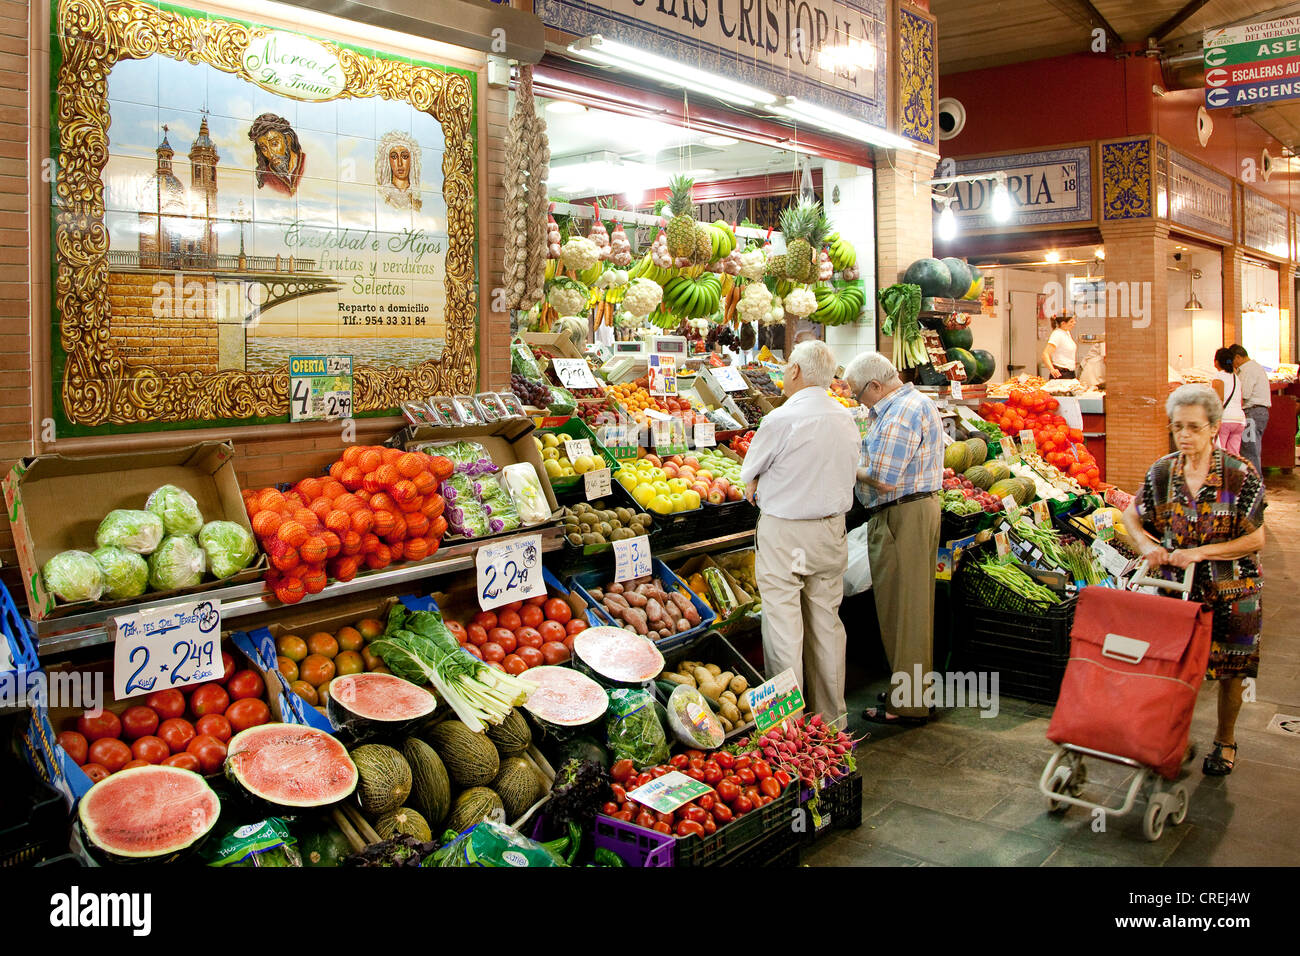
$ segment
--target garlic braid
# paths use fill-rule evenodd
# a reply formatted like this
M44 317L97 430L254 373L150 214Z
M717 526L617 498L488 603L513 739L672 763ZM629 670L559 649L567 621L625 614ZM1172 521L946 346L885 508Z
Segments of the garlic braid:
M535 110L532 88L531 68L521 65L515 110L510 119L506 141L503 209L505 224L503 243L503 284L506 296L505 303L507 309L521 309L526 289L524 274L528 238L526 218L527 210L526 182L527 170L526 152L531 140L531 116Z
M524 305L529 306L543 298L547 245L547 212L548 206L547 181L551 154L545 121L531 105L531 66L528 66L532 123L528 157L531 161L528 177L528 199L526 217L527 240L526 249Z

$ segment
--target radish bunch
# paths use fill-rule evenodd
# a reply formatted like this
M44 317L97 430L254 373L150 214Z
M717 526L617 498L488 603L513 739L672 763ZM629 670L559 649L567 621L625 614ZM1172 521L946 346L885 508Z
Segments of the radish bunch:
M742 742L742 750L759 750L774 769L784 769L793 776L798 777L803 785L814 788L826 777L836 780L849 775L854 769L852 751L857 741L846 733L832 728L823 719L819 713L806 719L801 716L769 730L761 736L752 737Z

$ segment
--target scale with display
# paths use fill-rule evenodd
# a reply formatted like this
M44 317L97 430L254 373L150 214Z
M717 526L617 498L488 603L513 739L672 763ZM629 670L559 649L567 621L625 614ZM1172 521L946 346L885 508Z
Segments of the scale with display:
M628 341L617 341L612 344L612 356L601 366L600 371L610 383L615 384L633 379L644 373L647 363L648 349L643 339Z

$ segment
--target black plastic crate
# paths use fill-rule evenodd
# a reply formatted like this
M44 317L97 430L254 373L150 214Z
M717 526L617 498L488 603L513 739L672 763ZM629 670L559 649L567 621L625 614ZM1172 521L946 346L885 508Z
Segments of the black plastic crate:
M791 827L784 830L777 830L743 850L726 864L730 867L759 868L784 868L799 866L801 843L798 836Z
M967 608L982 608L1035 617L1059 613L1060 604L1048 604L1032 601L997 580L982 569L978 563L995 553L994 546L990 543L976 546L964 551L954 573L954 600L957 606Z
M696 660L714 664L745 678L751 688L756 687L763 683L764 678L744 656L718 631L709 631L694 640L663 651L666 671L672 673L683 660ZM728 739L746 734L754 728L753 721L738 726L727 734ZM656 699L662 698L661 703L667 704L667 700L656 684Z
M804 822L805 830L800 836L804 845L811 844L833 830L858 828L862 821L863 780L860 772L856 771L839 779L819 792L815 809L816 817L811 806L812 789L801 790L800 805L806 815Z
M38 779L30 769L14 760L5 760L0 777L6 781L4 798L0 798L0 847L0 868L31 865L41 860L66 852L68 848L70 819L68 809L61 794Z
M980 607L967 607L960 621L954 623L953 650L956 667L961 670L999 672L999 693L1042 703L1055 703L1070 651L1070 638L1077 599L1072 597L1048 611L1036 614L1023 614Z
M981 510L963 516L947 510L941 510L941 524L940 541L945 542L957 540L971 536L992 525L995 516Z

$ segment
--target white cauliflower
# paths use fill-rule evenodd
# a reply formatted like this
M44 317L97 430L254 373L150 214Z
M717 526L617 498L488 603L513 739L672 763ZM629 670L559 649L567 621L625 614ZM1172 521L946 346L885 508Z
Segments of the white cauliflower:
M657 283L645 278L638 278L629 284L622 300L624 310L635 317L644 318L662 302L663 290Z
M785 314L784 304L782 298L774 295L772 297L770 309L762 324L771 325L780 324L784 322Z
M784 298L784 310L800 318L806 317L814 312L817 307L816 295L805 285L794 289Z
M573 315L585 310L589 293L585 287L571 279L563 279L557 281L547 294L547 300L561 316Z
M595 242L583 237L572 237L561 247L561 257L566 267L575 272L580 272L589 268L601 260L602 256L602 250Z
M760 248L740 254L739 274L746 279L755 280L761 280L765 274L767 257Z
M745 286L736 308L746 322L762 321L766 318L772 306L772 295L764 283L760 282L751 282Z

